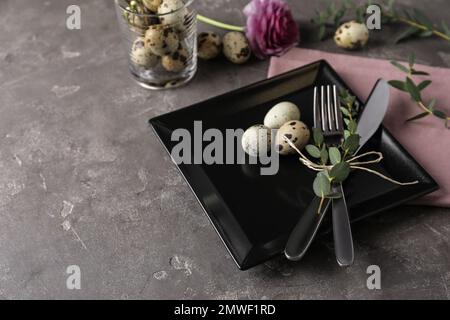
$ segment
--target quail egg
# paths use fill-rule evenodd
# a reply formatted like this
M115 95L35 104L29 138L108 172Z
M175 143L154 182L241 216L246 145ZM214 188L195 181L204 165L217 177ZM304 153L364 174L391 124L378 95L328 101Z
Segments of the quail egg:
M142 0L143 3L145 7L151 11L151 12L156 13L162 1L163 0Z
M159 15L163 15L160 18L162 24L169 25L180 25L182 24L187 13L187 9L184 6L183 1L179 0L163 0L159 7L157 11Z
M132 62L136 65L146 68L150 68L155 66L158 62L158 56L154 55L151 50L145 47L145 39L142 37L138 37L134 42L131 49L130 58Z
M164 68L165 69L170 72L180 72L186 67L188 59L189 54L188 54L187 50L180 46L178 50L173 53L166 55L161 58L161 63Z
M300 151L305 147L308 142L310 138L310 131L307 126L307 125L300 121L290 121L281 126L277 133L275 143L275 149L282 155L288 155L296 153L295 149L290 146L288 142L283 138L285 137L291 141Z
M364 47L368 41L369 37L369 31L365 24L354 21L349 22L345 23L338 28L335 34L334 39L335 42L339 47L350 50L358 49Z
M226 58L232 62L236 64L240 64L244 63L249 60L251 55L251 51L249 43L245 35L241 32L232 31L227 33L223 38L223 52Z
M198 57L205 60L215 59L220 53L222 48L222 42L220 37L216 33L210 32L203 32L199 34L197 42L198 44Z
M175 52L178 48L179 42L177 34L173 28L160 25L154 25L149 27L145 34L145 46L151 50L155 54L161 56Z
M257 158L259 154L264 155L268 154L271 148L271 130L265 126L260 124L261 125L255 125L247 129L244 133L242 137L242 142L241 140L243 150L249 155Z
M272 129L278 129L285 123L289 121L296 120L300 120L301 113L298 107L293 103L285 101L287 102L281 102L272 107L266 115L264 119L264 125Z

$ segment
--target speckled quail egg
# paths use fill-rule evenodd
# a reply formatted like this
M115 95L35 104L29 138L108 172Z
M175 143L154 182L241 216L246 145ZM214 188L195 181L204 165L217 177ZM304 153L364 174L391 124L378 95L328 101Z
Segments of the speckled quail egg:
M262 124L252 126L245 131L242 137L242 142L241 140L243 150L249 155L257 158L259 154L263 155L267 155L271 148L271 130Z
M241 32L232 31L227 33L223 38L223 52L226 58L232 62L238 64L244 63L249 60L251 55L251 51L249 43L245 35Z
M198 57L205 60L215 59L220 53L222 49L222 41L220 37L216 33L212 32L203 32L198 35L197 43L198 45Z
M161 58L161 63L164 68L165 69L170 72L180 72L186 67L189 55L186 49L180 46L178 50L173 53L166 55Z
M151 12L156 13L162 1L163 0L142 0L143 3L145 7L151 11Z
M130 58L132 62L136 65L148 68L154 67L158 62L158 56L154 55L149 48L145 48L145 39L142 37L138 37L134 42L131 49Z
M157 11L160 16L161 23L167 25L182 25L185 17L187 14L187 10L184 6L183 1L179 0L163 0L159 7Z
M173 28L160 25L154 25L149 27L145 34L145 46L151 50L155 54L161 56L175 52L178 48L179 42L177 34Z
M335 34L334 39L336 44L340 47L345 49L352 50L361 48L365 46L369 38L369 31L365 24L354 21L350 21L345 23L338 28Z
M310 131L307 126L307 125L300 121L290 121L281 126L277 133L275 143L275 149L282 155L288 155L297 153L289 144L289 143L285 141L284 136L290 140L300 151L305 147L308 142L310 138Z
M298 107L293 103L285 101L287 102L281 102L277 104L270 109L266 115L264 119L264 125L272 129L278 129L284 124L289 121L300 120L301 113Z

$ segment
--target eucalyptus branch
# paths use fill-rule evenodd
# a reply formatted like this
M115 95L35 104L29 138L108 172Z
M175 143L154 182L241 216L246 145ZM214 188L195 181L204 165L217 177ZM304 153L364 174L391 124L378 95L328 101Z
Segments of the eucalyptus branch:
M334 198L341 197L341 194L333 193L332 188L332 184L337 183L341 183L346 180L349 175L351 170L363 170L374 174L386 180L399 185L409 185L419 183L416 181L403 183L395 180L379 172L364 166L378 163L382 161L383 155L381 152L371 151L356 156L356 153L359 148L360 137L357 132L357 124L355 119L357 114L355 103L356 98L346 91L342 91L340 95L341 110L346 127L343 140L339 146L329 146L324 143L324 137L320 129L314 127L313 132L312 143L306 146L305 149L311 158L309 158L299 149L295 145L286 135L282 137L300 156L299 160L304 166L318 173L313 183L313 188L314 192L321 200L318 210L319 215L325 198ZM363 159L372 156L372 159L368 160Z
M414 82L414 76L429 76L428 72L420 71L415 69L415 54L409 54L408 65L406 66L397 61L391 61L391 64L407 75L405 81L397 80L392 80L388 83L393 87L409 94L411 98L422 111L422 113L416 115L406 120L406 122L414 121L431 115L443 120L446 128L450 128L449 124L450 122L450 116L444 111L435 107L436 99L433 99L427 103L423 100L422 91L429 86L433 82L430 80L424 80L419 83Z
M400 10L399 6L395 6L395 0L388 0L383 3L382 8L381 19L383 24L400 23L409 27L403 31L394 39L394 44L412 37L426 38L434 35L446 41L450 41L450 30L445 21L442 21L440 28L428 17L426 13L416 8ZM333 2L327 5L323 11L316 11L316 17L311 20L318 28L318 39L323 40L327 34L327 29L332 28L336 29L341 23L345 16L350 20L355 20L361 23L365 21L366 17L366 10L373 2L369 0L361 4L351 0L342 0L340 4Z

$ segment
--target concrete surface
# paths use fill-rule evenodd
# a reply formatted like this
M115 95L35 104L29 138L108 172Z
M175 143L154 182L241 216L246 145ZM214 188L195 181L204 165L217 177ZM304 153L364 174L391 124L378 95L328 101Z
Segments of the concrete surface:
M200 64L198 75L189 86L174 91L152 92L139 88L128 75L112 1L104 0L86 1L52 0L43 1L1 0L0 5L0 211L0 299L48 298L181 299L203 298L276 299L336 299L450 298L450 209L404 206L355 225L356 264L347 270L339 269L334 260L331 238L315 244L304 261L295 264L278 259L245 272L238 271L186 184L147 125L149 118L265 78L268 62L254 61L244 66L234 66L222 60ZM434 39L412 41L395 46L389 44L391 33L388 29L383 35L376 35L367 50L351 54L402 59L411 50L415 51L419 62L450 67L450 44ZM203 14L230 22L243 23L241 9L247 1L213 0L197 0L197 6ZM309 30L304 22L309 20L317 2L290 0L295 16L303 23L303 37L308 39ZM414 1L417 6L424 7L433 18L450 20L447 0L431 0L426 2ZM82 11L82 29L70 31L65 28L66 9L69 4L80 4ZM373 264L380 265L382 273L382 290L369 291L366 287L366 268ZM77 264L81 270L81 290L67 290L66 267ZM339 51L330 40L323 43L305 42L303 46Z

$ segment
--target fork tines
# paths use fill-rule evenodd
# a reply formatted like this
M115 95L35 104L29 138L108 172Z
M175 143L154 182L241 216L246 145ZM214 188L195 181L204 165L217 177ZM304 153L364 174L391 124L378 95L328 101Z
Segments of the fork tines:
M313 104L314 120L314 127L320 129L325 135L329 135L340 134L344 131L342 120L342 114L341 114L336 85L328 85L324 86L320 86L320 93L318 87L314 87L314 100Z

